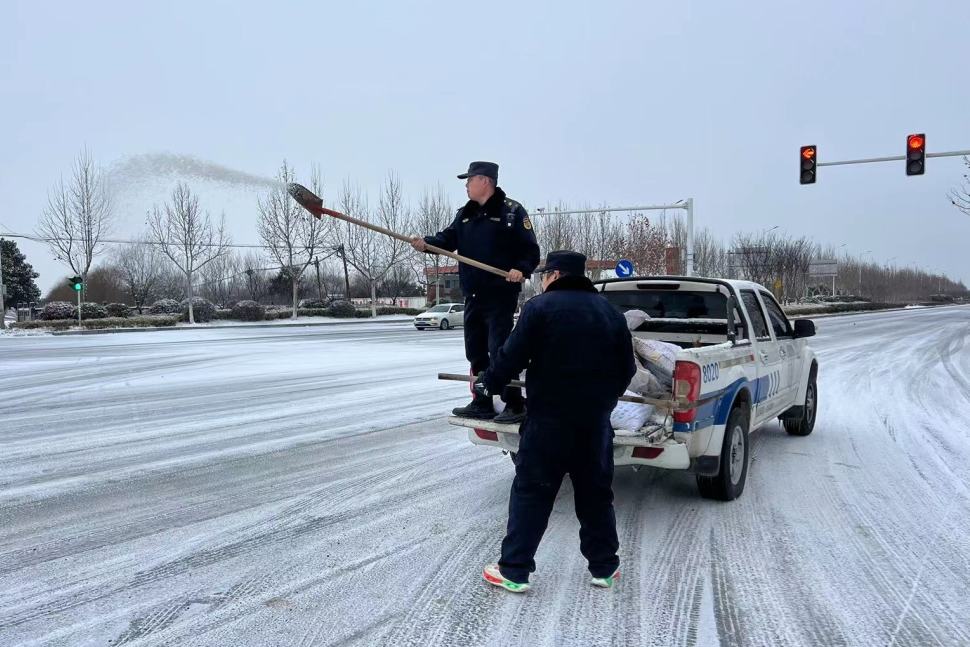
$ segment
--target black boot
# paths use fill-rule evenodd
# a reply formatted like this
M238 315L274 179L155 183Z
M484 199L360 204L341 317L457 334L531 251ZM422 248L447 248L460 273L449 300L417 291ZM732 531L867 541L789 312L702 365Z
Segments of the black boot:
M518 424L524 421L526 414L526 405L523 399L511 403L507 403L505 409L494 418L494 422L506 424Z
M494 407L490 398L482 398L476 397L467 406L454 408L452 414L459 417L486 420L492 420L496 415Z

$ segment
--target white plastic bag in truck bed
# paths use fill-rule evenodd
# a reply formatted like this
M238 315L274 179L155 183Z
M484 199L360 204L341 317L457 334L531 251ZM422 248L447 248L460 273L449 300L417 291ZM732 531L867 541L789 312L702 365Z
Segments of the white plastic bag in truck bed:
M664 412L657 410L654 406L620 401L611 414L610 422L617 436L649 436L664 430L667 416ZM628 390L627 395L637 395Z
M611 414L610 419L611 425L618 435L635 435L646 423L656 409L651 405L645 405L620 401Z

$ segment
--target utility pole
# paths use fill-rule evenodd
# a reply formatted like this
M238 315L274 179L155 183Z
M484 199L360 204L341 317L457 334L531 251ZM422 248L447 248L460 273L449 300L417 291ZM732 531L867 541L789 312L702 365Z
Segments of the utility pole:
M694 254L693 245L694 229L693 198L688 198L686 202L687 218L688 222L687 241L685 255L685 274L689 277L694 275Z
M346 299L350 302L350 292L349 275L348 271L345 247L342 244L338 246L337 250L341 257L343 262L343 266L345 278L346 295Z
M315 256L314 261L316 273L316 280L318 288L318 300L321 301L323 300L321 283L319 265L319 258Z
M440 270L440 260L436 254L434 259L435 265L435 305L439 305L441 301L440 294L441 283Z

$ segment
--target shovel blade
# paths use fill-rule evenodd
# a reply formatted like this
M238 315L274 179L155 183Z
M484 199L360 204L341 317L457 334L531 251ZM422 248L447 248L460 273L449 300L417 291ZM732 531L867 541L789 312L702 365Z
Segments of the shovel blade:
M287 191L295 201L315 215L322 215L323 204L321 198L305 187L297 183L289 183L287 186Z

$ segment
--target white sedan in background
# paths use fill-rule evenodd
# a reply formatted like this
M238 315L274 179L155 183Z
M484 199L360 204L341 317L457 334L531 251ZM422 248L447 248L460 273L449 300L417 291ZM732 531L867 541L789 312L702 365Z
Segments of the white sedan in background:
M416 316L413 323L417 330L422 330L428 328L438 328L442 330L447 330L454 327L463 325L463 318L464 304L460 303L446 303L437 305L422 313Z

